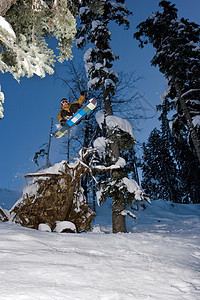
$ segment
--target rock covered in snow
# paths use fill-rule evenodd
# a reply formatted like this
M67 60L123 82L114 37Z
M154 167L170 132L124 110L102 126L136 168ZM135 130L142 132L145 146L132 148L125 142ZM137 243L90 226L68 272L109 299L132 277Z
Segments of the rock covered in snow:
M75 224L69 221L58 221L56 222L56 226L54 230L54 231L58 233L75 233L77 232Z
M49 225L44 223L40 223L38 227L38 230L44 232L51 232L51 229Z

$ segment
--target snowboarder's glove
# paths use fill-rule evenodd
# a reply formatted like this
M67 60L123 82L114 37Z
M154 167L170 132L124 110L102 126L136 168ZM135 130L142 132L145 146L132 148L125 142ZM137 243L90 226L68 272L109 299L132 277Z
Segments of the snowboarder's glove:
M85 91L81 91L80 95L81 94L82 95L86 95L86 92Z
M60 122L61 126L65 126L66 122L66 120L62 119Z

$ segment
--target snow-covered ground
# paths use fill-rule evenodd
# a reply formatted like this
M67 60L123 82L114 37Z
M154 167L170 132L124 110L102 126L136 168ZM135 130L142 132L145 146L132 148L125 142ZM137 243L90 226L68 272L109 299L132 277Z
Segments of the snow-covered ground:
M146 210L136 213L139 217L137 221L130 219L127 225L129 234L110 234L110 220L105 213L109 205L105 205L97 211L97 217L95 221L93 232L78 234L63 234L43 232L24 228L12 223L0 223L0 300L37 299L69 299L94 300L98 299L105 300L147 300L193 300L200 299L200 205L175 205L159 200L148 206Z

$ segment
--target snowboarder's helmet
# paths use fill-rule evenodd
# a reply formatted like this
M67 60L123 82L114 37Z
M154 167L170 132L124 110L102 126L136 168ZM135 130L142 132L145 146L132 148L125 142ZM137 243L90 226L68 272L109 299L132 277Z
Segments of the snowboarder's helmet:
M68 103L68 100L65 98L64 97L61 101L61 104L66 103Z

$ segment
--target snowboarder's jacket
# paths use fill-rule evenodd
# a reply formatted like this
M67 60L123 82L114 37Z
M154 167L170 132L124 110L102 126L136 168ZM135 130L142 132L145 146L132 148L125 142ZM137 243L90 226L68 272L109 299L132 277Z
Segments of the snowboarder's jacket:
M71 103L66 103L68 104L64 107L61 103L61 108L57 116L57 119L59 122L67 118L68 116L72 116L81 106L85 99L85 96L84 92L81 92L81 94L78 100L70 104Z

